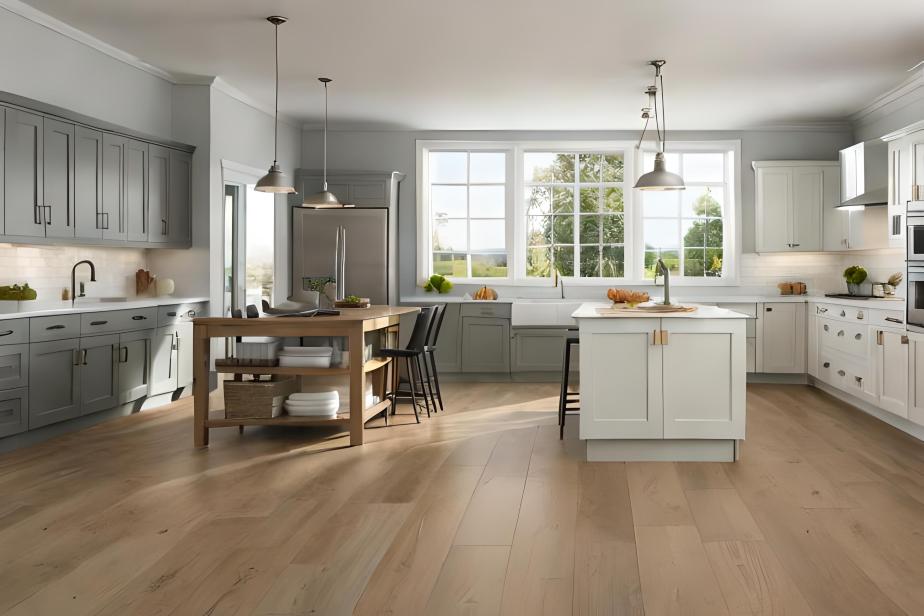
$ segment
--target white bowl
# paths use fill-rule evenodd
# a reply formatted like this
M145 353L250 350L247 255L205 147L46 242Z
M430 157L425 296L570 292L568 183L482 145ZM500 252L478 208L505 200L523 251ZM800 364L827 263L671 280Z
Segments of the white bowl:
M288 395L288 400L291 402L322 402L335 401L339 402L339 393L336 389L331 391L319 392L299 392Z

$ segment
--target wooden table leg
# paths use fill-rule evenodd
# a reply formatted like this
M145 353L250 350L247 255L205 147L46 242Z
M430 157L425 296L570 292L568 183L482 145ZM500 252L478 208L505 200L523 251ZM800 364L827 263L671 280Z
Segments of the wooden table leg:
M209 431L205 424L208 417L209 407L209 375L210 353L210 340L207 336L206 327L194 324L193 374L194 380L193 387L194 409L194 447L207 447L209 440Z
M364 422L363 418L365 398L364 347L364 337L362 323L357 323L350 331L348 342L350 367L349 377L350 381L349 389L350 411L350 446L362 445L364 441Z

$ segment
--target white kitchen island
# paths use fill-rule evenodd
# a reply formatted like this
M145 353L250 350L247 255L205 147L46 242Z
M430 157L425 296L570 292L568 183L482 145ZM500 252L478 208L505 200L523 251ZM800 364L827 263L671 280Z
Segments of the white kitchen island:
M614 313L609 302L583 303L572 315L578 323L580 338L580 438L587 441L587 460L594 461L733 461L737 458L737 441L745 437L746 391L746 315L714 306L698 306L694 312L651 313L630 311Z

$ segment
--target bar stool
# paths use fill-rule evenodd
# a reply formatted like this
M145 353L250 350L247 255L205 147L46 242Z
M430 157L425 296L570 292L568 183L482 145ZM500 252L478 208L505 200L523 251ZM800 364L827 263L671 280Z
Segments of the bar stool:
M403 349L396 349L384 348L379 350L380 356L392 358L392 366L391 370L392 380L391 396L392 404L391 414L395 415L399 398L410 399L417 423L419 423L418 404L419 406L417 390L419 385L420 395L424 402L428 417L430 417L430 405L425 387L425 381L421 365L421 356L423 356L432 321L436 311L436 306L422 308L416 319L408 345ZM398 361L404 357L407 371L409 389L405 392L400 389L401 382L398 372Z
M444 410L435 357L435 353L437 349L437 343L441 329L447 305L444 304L435 306L437 307L436 315L431 326L426 346L423 360L427 383L430 389L430 395L434 409L437 409L437 401L440 412Z
M580 407L580 401L579 392L575 392L569 391L571 366L571 347L579 345L579 337L575 336L568 336L565 341L561 386L559 401L559 412L560 440L562 440L565 426L566 417L569 412L573 414L579 413Z

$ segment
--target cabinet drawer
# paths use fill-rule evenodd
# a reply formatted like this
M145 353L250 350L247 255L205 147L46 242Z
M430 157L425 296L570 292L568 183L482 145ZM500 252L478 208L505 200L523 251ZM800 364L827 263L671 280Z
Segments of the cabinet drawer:
M0 438L12 435L26 431L28 424L28 388L20 388L0 392Z
M461 305L461 317L483 317L510 318L511 314L511 305L506 303L471 302L473 303L465 303Z
M207 316L206 301L199 303L188 303L173 305L159 306L157 313L157 323L158 327L189 321L194 318Z
M870 322L872 325L896 328L903 328L905 321L903 312L899 311L889 311L875 310L870 315Z
M865 362L868 356L869 342L869 328L865 325L826 319L818 319L818 332L819 348L823 350L828 349L834 349L857 357Z
M20 344L28 342L29 338L29 319L11 319L9 320L0 320L0 345Z
M869 367L831 353L819 354L818 378L824 382L859 398L869 398L874 389L871 380L871 372Z
M30 319L30 331L29 338L30 342L38 342L52 340L59 340L71 338L76 338L80 336L80 331L81 315L77 314L67 314L58 316L36 317Z
M88 313L81 314L81 335L91 335L148 329L154 328L157 317L157 307L148 307L131 310L122 310Z
M29 350L29 344L22 344L18 345L7 345L0 348L0 390L5 390L15 388L24 387L28 385Z
M870 321L870 313L874 312L867 309L831 304L826 304L820 303L815 305L815 315L829 319L852 322L861 322L865 323Z

